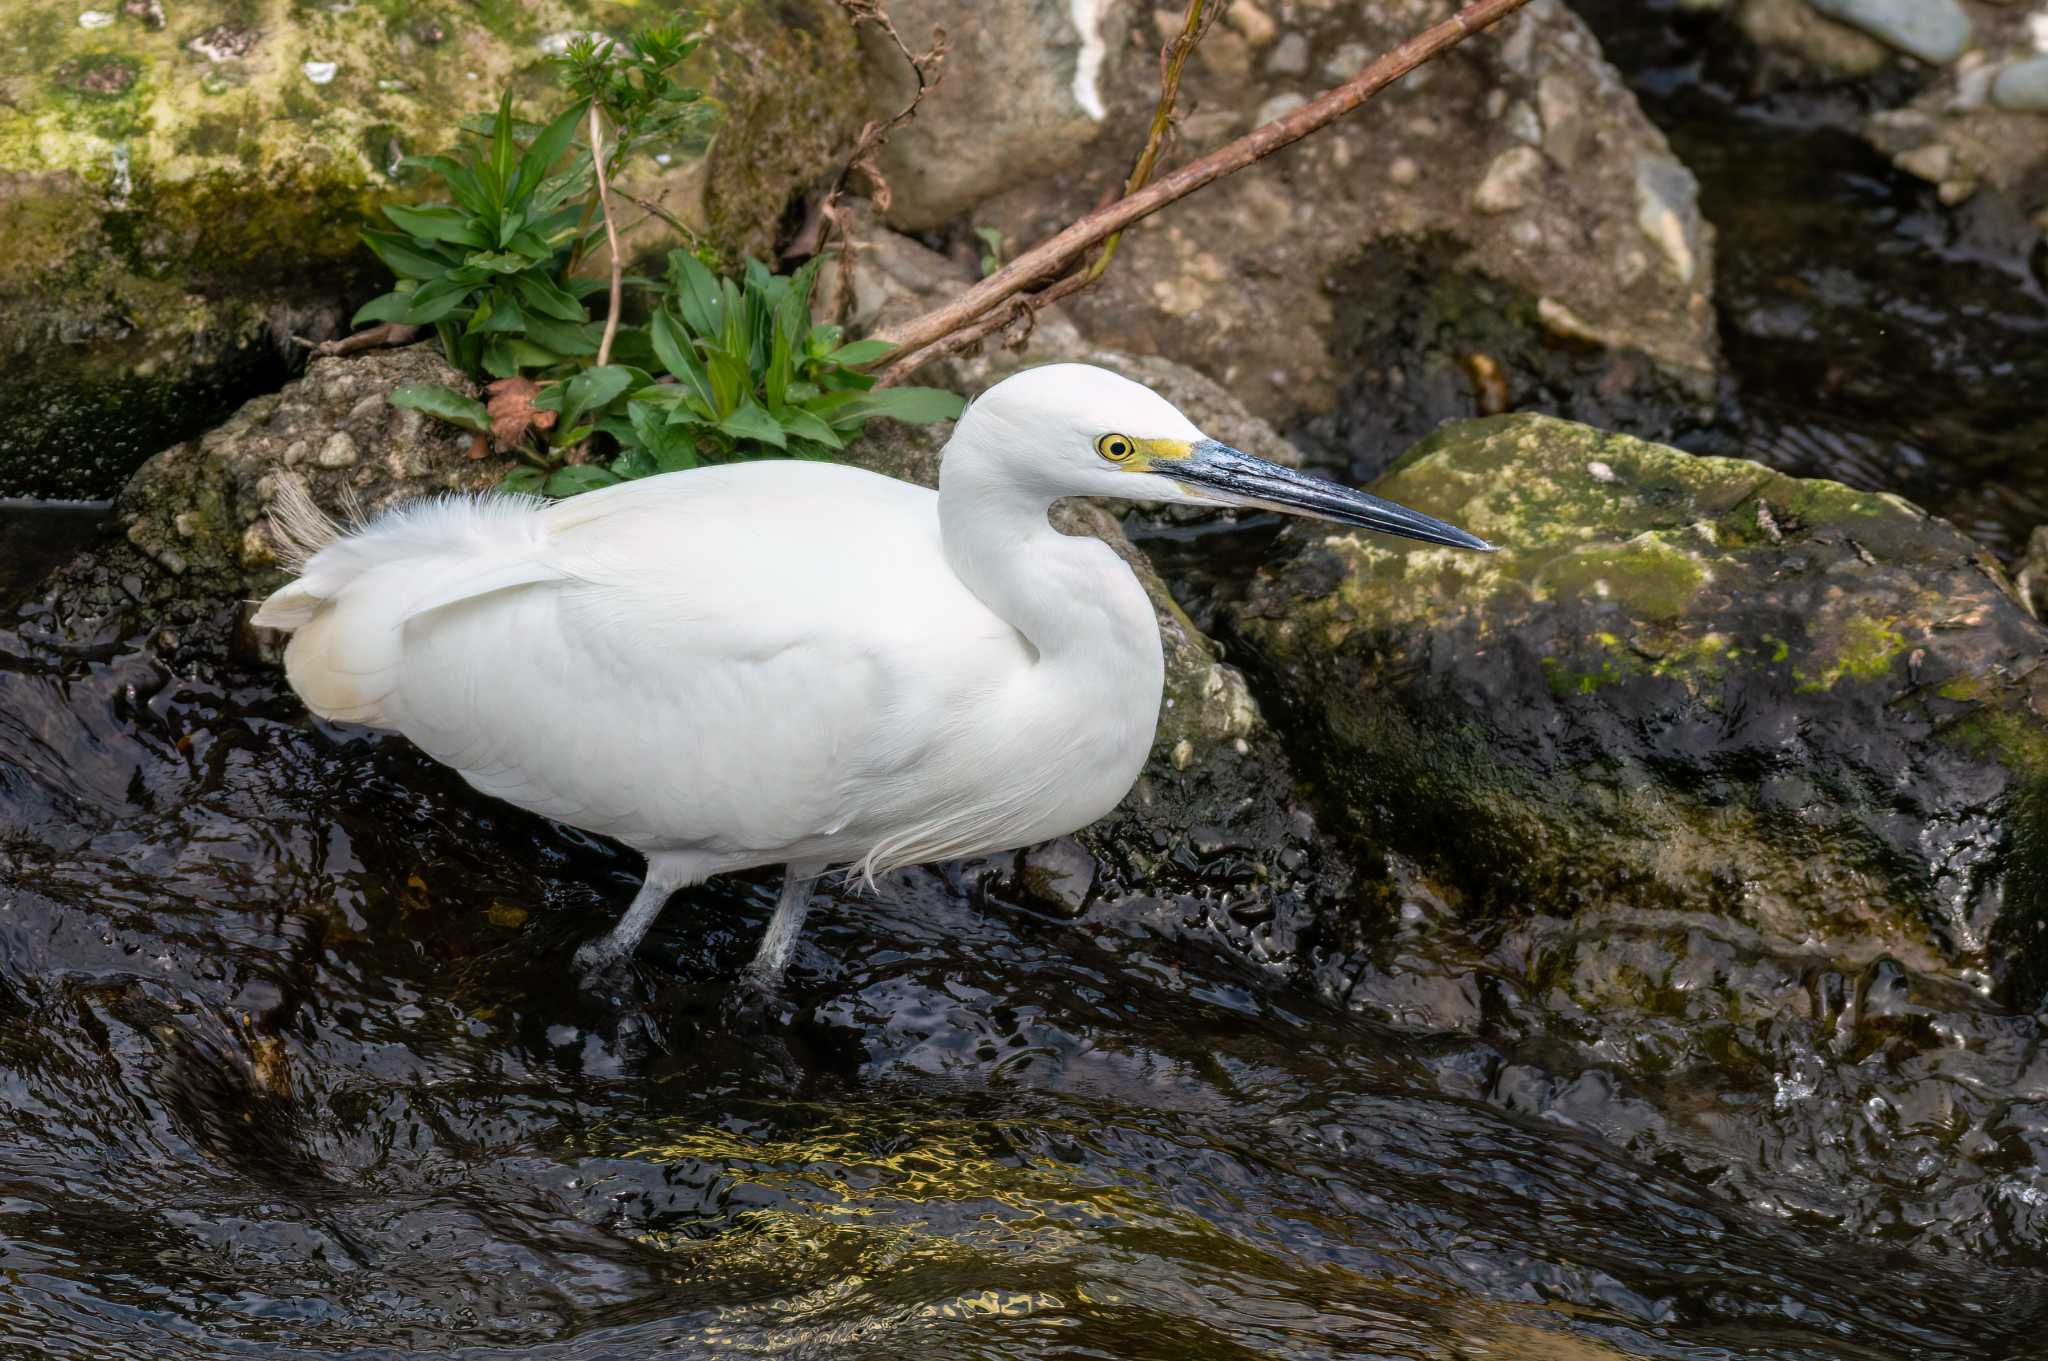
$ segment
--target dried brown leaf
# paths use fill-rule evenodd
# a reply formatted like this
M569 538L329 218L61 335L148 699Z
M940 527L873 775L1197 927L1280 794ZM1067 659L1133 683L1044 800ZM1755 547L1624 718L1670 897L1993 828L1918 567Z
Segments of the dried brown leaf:
M548 410L536 410L532 404L542 385L527 377L516 376L493 381L486 389L491 395L486 407L491 419L493 444L501 452L509 452L519 446L530 430L544 432L554 428L559 414Z

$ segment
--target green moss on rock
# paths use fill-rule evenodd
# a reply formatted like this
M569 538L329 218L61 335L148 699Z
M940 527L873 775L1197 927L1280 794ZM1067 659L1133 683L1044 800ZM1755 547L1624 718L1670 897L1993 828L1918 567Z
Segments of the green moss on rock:
M2003 577L1964 536L1897 498L1783 475L1750 462L1708 458L1544 417L1512 416L1450 425L1409 451L1374 490L1482 534L1503 550L1486 556L1317 527L1289 530L1293 556L1258 581L1233 620L1292 713L1301 743L1358 835L1431 868L1474 913L1562 912L1615 903L1717 914L1780 944L1823 941L1854 955L1883 950L1927 968L1992 970L2030 996L2048 982L2048 951L2035 943L2048 912L2048 848L2024 828L2047 785L2048 633L2019 607Z
M247 391L276 379L291 334L331 335L384 278L356 236L381 201L425 194L423 178L395 170L402 156L444 150L456 139L455 116L486 109L501 88L513 88L522 114L539 114L558 97L545 38L593 29L622 35L651 17L641 6L597 0L440 5L391 0L345 7L286 0L197 0L170 8L162 29L120 9L112 26L81 29L74 13L25 0L0 0L0 253L0 344L15 377L0 412L0 495L106 495L141 458L224 414L218 404L194 399L184 420L162 425L182 404L143 402L124 420L118 410L137 388ZM684 78L709 90L728 115L709 147L680 148L669 166L636 166L630 184L728 253L766 253L789 198L858 132L856 53L843 16L823 0L733 1L711 7L705 43ZM75 464L70 451L90 437L98 460ZM90 407L97 418L75 425L68 413ZM662 247L651 231L636 240L643 251Z

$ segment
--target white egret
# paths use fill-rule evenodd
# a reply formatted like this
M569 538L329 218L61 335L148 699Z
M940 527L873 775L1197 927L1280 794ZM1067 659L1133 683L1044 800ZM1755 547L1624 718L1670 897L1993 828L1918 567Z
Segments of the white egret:
M586 969L626 958L674 891L718 873L782 863L786 884L750 974L771 983L788 963L815 879L833 864L865 872L1027 845L1072 832L1111 812L1135 782L1152 743L1162 695L1162 649L1153 608L1133 572L1105 543L1055 532L1046 513L1070 495L1266 507L1464 549L1491 548L1461 529L1370 495L1274 465L1210 440L1170 403L1141 385L1090 365L1047 365L1008 378L970 404L945 448L938 492L840 464L794 461L742 462L652 477L550 504L511 496L431 500L395 509L349 534L303 503L280 520L304 558L300 576L261 605L256 623L294 632L284 655L290 684L317 715L398 731L488 795L632 846L647 857L646 880L616 928L577 953Z

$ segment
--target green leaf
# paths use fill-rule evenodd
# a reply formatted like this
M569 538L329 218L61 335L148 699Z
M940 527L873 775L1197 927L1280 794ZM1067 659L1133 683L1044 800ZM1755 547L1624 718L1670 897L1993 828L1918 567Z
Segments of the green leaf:
M570 465L559 469L548 476L545 486L546 495L562 498L617 484L621 479L609 470L594 464Z
M679 315L694 337L713 339L720 335L723 310L719 280L699 261L686 251L675 251L670 254L671 270L675 284L676 302Z
M821 418L800 408L789 408L779 414L777 418L789 435L813 441L835 450L844 448L844 440Z
M557 320L574 323L581 323L588 320L587 312L577 299L537 272L521 272L512 275L511 282L523 301L534 310Z
M515 300L499 288L480 302L477 316L473 317L467 329L469 333L507 333L522 334L527 330L528 320Z
M585 369L567 381L562 399L562 426L575 426L584 414L604 407L634 384L635 374L624 366L609 365Z
M622 451L611 463L611 471L623 480L631 480L654 475L661 470L653 454L643 447L631 447Z
M587 101L578 101L547 125L529 144L519 161L510 199L522 199L539 187L548 169L569 145L588 109Z
M918 424L958 418L965 405L964 399L958 395L941 389L922 387L890 387L865 393L841 410L840 417L858 416L861 420L877 416Z
M465 256L464 264L470 267L500 274L515 274L531 269L535 263L527 257L515 252L477 251Z
M489 338L482 357L482 368L493 377L501 378L515 376L523 369L545 370L561 363L563 357L529 341L514 336L494 336Z
M507 87L502 96L498 112L493 124L488 167L490 182L494 187L494 197L501 206L510 199L509 191L516 169L513 119L511 112L511 91Z
M495 245L501 250L510 248L510 244L526 225L527 216L524 210L515 206L504 209L500 216Z
M418 410L451 424L475 431L487 433L490 429L489 414L482 403L444 386L436 385L403 385L392 390L386 400L391 406Z
M565 449L573 448L589 438L598 429L594 422L585 424L561 431L550 441L554 447Z
M359 327L368 322L404 322L410 303L410 294L393 291L379 296L364 304L354 315L351 321L351 327Z
M676 377L700 397L709 411L717 409L710 380L693 344L676 322L666 307L656 308L650 328L650 337L657 357L670 374Z
M720 419L732 413L744 400L751 400L752 376L744 359L724 349L708 348L704 352L705 365L713 397L710 410Z
M452 261L430 253L415 244L411 238L392 233L366 229L360 234L366 245L399 277L420 280L434 279L448 272L454 266Z
M529 313L525 317L526 334L537 343L561 355L579 357L595 355L599 347L601 328L594 323L572 325Z
M503 490L510 493L539 496L544 493L546 474L540 469L529 466L521 466L513 469L506 474L500 485Z
M446 156L405 157L399 162L400 169L419 168L427 170L441 178L448 186L452 195L465 211L476 217L488 216L494 209L489 196L473 171Z
M787 441L782 425L765 410L749 398L716 424L717 429L736 438L756 441L781 449L785 448Z
M475 285L454 285L446 288L420 289L410 296L409 305L403 320L411 324L422 325L440 322L450 317L468 303Z
M660 409L644 402L634 401L628 405L628 414L635 432L659 472L678 471L698 466L700 462L694 438L686 430L668 425Z
M484 232L474 225L466 214L452 208L440 206L412 207L387 203L382 209L387 218L412 237L432 241L447 242L475 248L486 248L490 243Z
M863 339L839 347L825 356L825 363L844 367L857 368L878 360L893 351L896 347L893 343L877 339Z

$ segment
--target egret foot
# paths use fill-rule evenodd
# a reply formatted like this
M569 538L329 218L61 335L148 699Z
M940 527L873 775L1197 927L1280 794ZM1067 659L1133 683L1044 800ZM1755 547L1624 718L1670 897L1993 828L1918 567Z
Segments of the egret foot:
M742 982L751 990L772 995L778 990L798 940L815 884L825 868L823 864L792 864L786 867L785 882L776 908L755 956L742 973Z
M689 875L660 860L650 857L646 876L632 903L611 931L580 946L574 954L574 968L589 984L602 976L617 974L630 965L635 951L672 893L692 880Z

